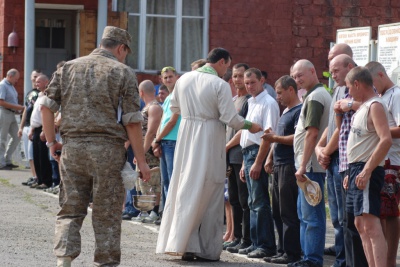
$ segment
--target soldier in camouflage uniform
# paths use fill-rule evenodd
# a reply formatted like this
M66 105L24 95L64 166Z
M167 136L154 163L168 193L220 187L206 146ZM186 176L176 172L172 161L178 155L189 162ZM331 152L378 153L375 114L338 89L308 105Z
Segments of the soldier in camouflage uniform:
M57 266L70 266L72 261L80 254L81 242L79 231L86 215L91 192L93 192L93 203L92 218L96 244L94 258L94 266L119 266L121 254L120 245L122 209L124 198L124 189L120 172L126 160L125 155L124 142L129 139L145 181L150 178L149 168L144 155L141 128L142 115L139 110L139 99L136 77L134 71L123 63L130 50L129 46L131 38L127 31L115 27L107 26L104 30L100 46L89 55L67 62L55 72L46 92L47 96L42 103L43 126L51 153L60 164L61 176L64 196L61 209L56 218L54 253L58 257ZM63 145L55 141L54 126L54 114L61 107L63 114L60 130L63 141ZM54 152L63 149L60 157Z

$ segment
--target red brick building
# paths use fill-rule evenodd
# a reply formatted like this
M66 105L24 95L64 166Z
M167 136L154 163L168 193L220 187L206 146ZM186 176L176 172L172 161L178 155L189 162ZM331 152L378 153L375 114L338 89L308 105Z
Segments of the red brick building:
M157 1L157 6L152 6L156 0L125 0L126 2L115 0L37 0L34 7L35 21L35 42L31 42L35 49L34 67L45 68L51 75L51 70L55 70L54 62L64 56L66 60L88 54L96 45L97 14L99 3L105 3L107 8L107 24L128 28L135 33L132 65L137 71L139 79L150 78L156 82L155 70L159 69L160 61L167 65L178 65L178 72L188 71L188 63L206 55L207 51L215 47L224 47L232 53L233 63L245 62L252 66L268 71L269 75L268 82L272 83L283 74L287 74L290 67L296 60L303 58L310 59L315 65L319 74L328 69L327 58L330 43L336 39L336 30L343 28L372 26L373 33L372 38L376 39L377 25L400 22L400 0L356 0L352 1L344 0L246 0L199 0L192 6L181 0L170 0ZM9 68L18 68L24 78L25 51L24 47L25 35L25 3L34 0L0 0L0 50L1 58L0 69L3 78ZM14 23L19 39L19 45L15 50L7 46L8 35L13 31ZM154 39L150 34L170 30L169 35ZM22 101L24 81L18 83L17 89ZM172 55L164 59L159 56L168 50ZM115 13L129 7L128 12ZM142 13L149 13L149 8L153 8L149 17ZM143 24L148 28L145 32L141 31Z

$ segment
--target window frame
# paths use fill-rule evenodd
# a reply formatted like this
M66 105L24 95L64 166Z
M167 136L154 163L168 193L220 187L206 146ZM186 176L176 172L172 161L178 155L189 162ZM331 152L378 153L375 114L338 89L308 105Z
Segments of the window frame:
M209 50L209 12L210 0L203 0L203 16L186 16L182 15L183 11L183 0L175 0L175 15L155 14L147 14L147 0L139 0L139 13L128 12L128 16L139 16L139 26L138 56L137 69L134 70L141 73L155 74L160 70L145 69L146 48L146 26L147 28L146 20L148 17L171 18L175 18L175 26L174 55L173 64L172 64L178 73L183 73L191 70L182 70L182 53L181 55L182 47L182 20L187 18L192 19L203 19L203 42L202 44L203 50L201 54L203 58L206 58ZM117 0L112 0L112 10L117 11Z

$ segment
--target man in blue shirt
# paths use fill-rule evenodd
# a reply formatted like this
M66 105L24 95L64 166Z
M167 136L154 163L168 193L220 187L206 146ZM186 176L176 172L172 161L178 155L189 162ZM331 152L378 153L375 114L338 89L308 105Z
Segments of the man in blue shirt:
M15 112L24 110L24 106L18 104L18 94L14 87L18 80L20 76L19 71L15 69L11 69L7 72L7 76L0 83L0 170L10 170L19 166L12 164L12 156L14 152L18 145L19 140L18 135L18 125L15 116ZM11 137L6 149L6 145L8 136L9 134Z

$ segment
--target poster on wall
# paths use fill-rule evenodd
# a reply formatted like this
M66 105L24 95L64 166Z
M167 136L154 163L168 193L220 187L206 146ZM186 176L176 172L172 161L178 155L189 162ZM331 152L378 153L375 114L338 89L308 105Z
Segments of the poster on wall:
M400 85L400 23L390 24L380 25L378 28L378 44L377 61L381 63L385 68L388 75L395 84Z
M367 64L370 60L370 54L371 26L367 27L359 27L355 28L341 29L337 30L336 43L346 43L352 48L353 52L353 58L355 62L356 62L358 66L363 66Z

